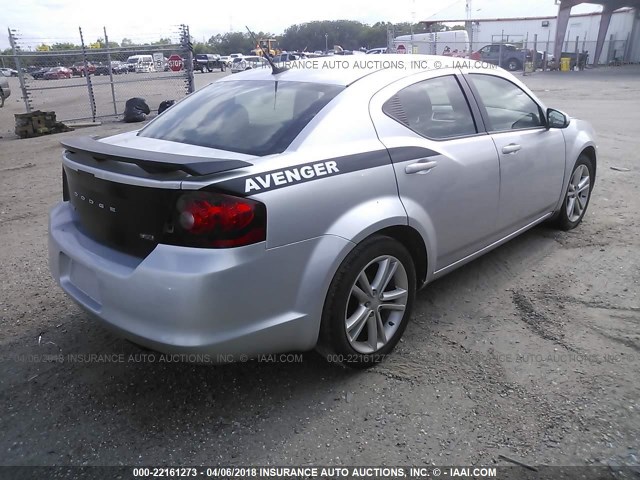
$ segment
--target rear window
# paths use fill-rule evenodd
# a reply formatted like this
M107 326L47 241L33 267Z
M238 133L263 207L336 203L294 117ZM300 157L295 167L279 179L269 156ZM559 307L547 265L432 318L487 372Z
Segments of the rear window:
M285 150L307 124L339 93L343 90L344 86L299 82L267 81L226 81L212 84L191 95L174 107L158 117L140 132L140 136L208 147L260 156L279 153Z

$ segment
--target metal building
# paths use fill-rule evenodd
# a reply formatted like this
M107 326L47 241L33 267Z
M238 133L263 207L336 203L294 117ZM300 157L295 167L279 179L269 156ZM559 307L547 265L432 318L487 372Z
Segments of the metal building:
M586 3L581 0L532 0L528 2L517 2L502 0L467 0L457 2L422 22L427 24L438 23L462 23L466 26L474 51L489 43L512 43L547 52L559 58L562 52L573 52L577 50L589 53L589 62L593 64L607 64L613 62L640 63L640 0L593 0L595 4Z

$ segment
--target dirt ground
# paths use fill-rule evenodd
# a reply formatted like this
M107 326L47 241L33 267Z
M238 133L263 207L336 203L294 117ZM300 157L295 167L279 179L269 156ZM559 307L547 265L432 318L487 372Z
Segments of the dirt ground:
M116 102L116 111L122 113L127 99L134 97L143 97L152 111L156 111L163 100L183 98L186 93L185 79L181 74L172 72L154 72L152 73L140 73L114 76L114 87L112 91L108 75L92 76L92 90L96 104L96 114L99 119L114 115L114 97ZM55 111L58 121L91 119L92 113L85 77L75 77L67 79L46 80L26 78L26 84L29 89L29 97L34 110ZM12 95L6 100L5 107L0 110L0 137L13 132L14 126L13 113L24 113L25 109L18 77L8 78ZM195 74L196 86L214 80L219 74Z
M100 328L56 287L47 269L47 211L61 196L60 139L79 132L19 141L12 134L14 102L0 112L0 305L0 465L168 465L225 464L437 465L504 464L500 454L533 465L638 465L640 457L640 163L640 67L625 67L582 72L534 74L523 79L547 104L592 122L599 134L598 176L589 210L580 228L567 233L541 226L438 281L418 294L415 314L397 351L385 363L365 371L348 371L331 366L310 352L299 362L252 362L221 366L149 361L150 353ZM111 124L78 133L105 136L132 128L123 124ZM56 359L89 354L104 355L89 362Z

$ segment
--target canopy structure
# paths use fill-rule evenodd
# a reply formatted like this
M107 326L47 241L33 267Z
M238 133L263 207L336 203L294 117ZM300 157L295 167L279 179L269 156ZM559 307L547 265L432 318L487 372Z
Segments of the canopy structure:
M560 58L562 50L562 46L565 36L572 8L575 6L586 3L602 5L603 9L598 34L595 54L593 58L595 63L596 59L599 59L601 54L610 22L612 13L616 10L625 7L630 7L640 9L640 0L589 0L588 2L583 0L561 0L560 2L554 48L554 54L555 58Z
M595 55L590 56L595 64L600 58L613 12L624 7L634 8L640 12L640 0L554 0L540 0L524 2L515 2L511 0L458 0L424 21L425 24L456 22L465 22L468 28L472 22L511 20L524 20L543 17L550 18L557 16L557 25L554 46L554 58L560 58L571 14L587 14L600 13L601 17L596 44Z

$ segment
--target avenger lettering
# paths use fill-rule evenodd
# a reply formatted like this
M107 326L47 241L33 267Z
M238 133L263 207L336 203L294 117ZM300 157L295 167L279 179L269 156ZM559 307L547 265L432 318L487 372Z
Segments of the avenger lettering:
M270 188L312 179L316 177L331 175L339 172L336 161L327 161L303 166L254 176L246 179L245 184L245 193L249 193L253 191L259 191Z

